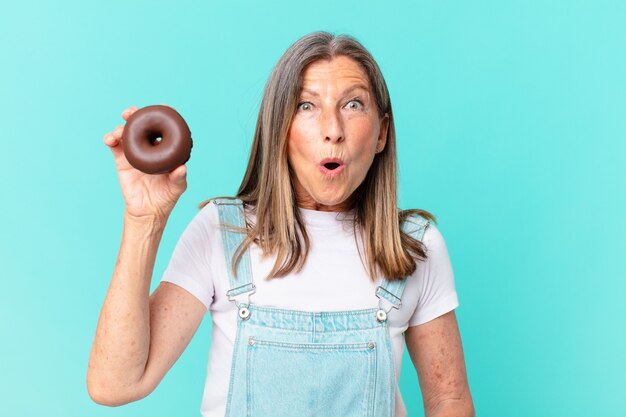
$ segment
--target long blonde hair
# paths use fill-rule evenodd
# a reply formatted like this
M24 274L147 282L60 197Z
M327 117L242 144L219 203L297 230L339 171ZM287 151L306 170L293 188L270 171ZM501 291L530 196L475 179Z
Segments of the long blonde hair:
M353 225L358 248L357 230L361 229L365 255L358 251L373 282L379 274L390 280L403 279L415 271L418 262L427 258L424 245L401 230L401 223L411 215L420 214L436 223L435 216L424 210L399 210L397 206L397 160L394 121L388 89L379 67L369 52L355 39L348 35L336 35L326 32L315 32L301 38L290 46L275 65L265 87L246 173L236 196L243 201L246 209L256 214L256 222L240 232L246 233L247 237L235 253L232 262L233 274L244 251L253 243L258 244L265 256L276 254L276 261L267 279L283 277L294 270L299 271L306 261L310 244L304 223L297 206L287 154L288 131L296 109L304 71L309 64L319 60L329 60L337 56L347 56L359 63L368 75L380 117L388 112L389 122L386 145L383 151L377 154L363 182L350 199L355 213ZM199 203L200 209L210 202L212 198Z

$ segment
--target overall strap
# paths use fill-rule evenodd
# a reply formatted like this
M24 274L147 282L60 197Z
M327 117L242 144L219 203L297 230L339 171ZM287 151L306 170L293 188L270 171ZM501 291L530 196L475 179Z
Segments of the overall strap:
M379 299L379 308L383 310L387 313L393 308L397 309L402 305L401 300L403 292L408 279L389 281L384 277L380 285L376 290L376 295ZM403 223L401 227L403 231L409 234L417 240L422 241L424 234L430 223L428 219L419 215L415 215L407 219ZM392 305L385 309L382 304L386 301Z
M252 281L252 271L249 250L244 252L236 269L236 280L232 270L232 259L237 249L244 240L247 235L233 231L225 230L224 225L229 225L237 227L246 228L246 223L243 203L240 199L218 198L211 201L218 207L220 225L227 272L229 280L229 291L227 291L227 295L230 301L234 301L239 306L237 302L236 297L242 294L247 295L249 305L249 296L255 291L255 287Z

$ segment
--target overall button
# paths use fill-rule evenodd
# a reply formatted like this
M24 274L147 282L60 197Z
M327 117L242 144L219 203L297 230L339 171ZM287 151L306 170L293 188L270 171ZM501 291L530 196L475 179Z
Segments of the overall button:
M249 309L245 307L241 307L239 310L239 316L243 319L245 320L246 319L249 317L250 313Z
M381 309L376 312L376 317L379 322L384 322L387 318L387 313L383 310Z
M255 342L252 335L251 337L250 335L249 340L249 345L254 345Z
M368 344L368 348L370 349L374 349L375 347L375 342L371 341Z

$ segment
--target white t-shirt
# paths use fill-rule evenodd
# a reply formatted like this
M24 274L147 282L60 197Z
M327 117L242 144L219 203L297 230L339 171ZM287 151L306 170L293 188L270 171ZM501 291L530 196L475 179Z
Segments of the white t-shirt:
M356 310L378 307L375 291L381 280L371 281L357 251L351 224L337 219L337 213L300 209L311 243L309 254L302 271L266 282L265 278L274 265L275 257L261 259L260 247L253 245L250 249L251 264L256 292L249 297L252 304L312 312ZM221 235L217 206L210 202L196 214L179 239L162 279L180 286L198 298L209 309L212 320L212 333L201 413L203 417L224 417L227 400L233 349L237 326L237 309L235 303L228 300L226 293L229 287ZM458 307L452 267L444 240L437 228L431 222L422 240L426 246L428 259L418 265L416 270L408 279L402 298L402 307L389 311L388 322L395 360L397 383L399 379L404 347L404 332L408 327L425 323ZM396 385L396 417L405 417L407 412L399 390Z

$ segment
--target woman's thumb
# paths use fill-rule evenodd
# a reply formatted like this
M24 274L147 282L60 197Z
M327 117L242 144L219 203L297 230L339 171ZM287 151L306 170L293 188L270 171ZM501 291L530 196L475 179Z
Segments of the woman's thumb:
M180 166L170 173L170 179L174 182L178 184L181 184L185 182L186 178L187 171L187 167L184 165Z

